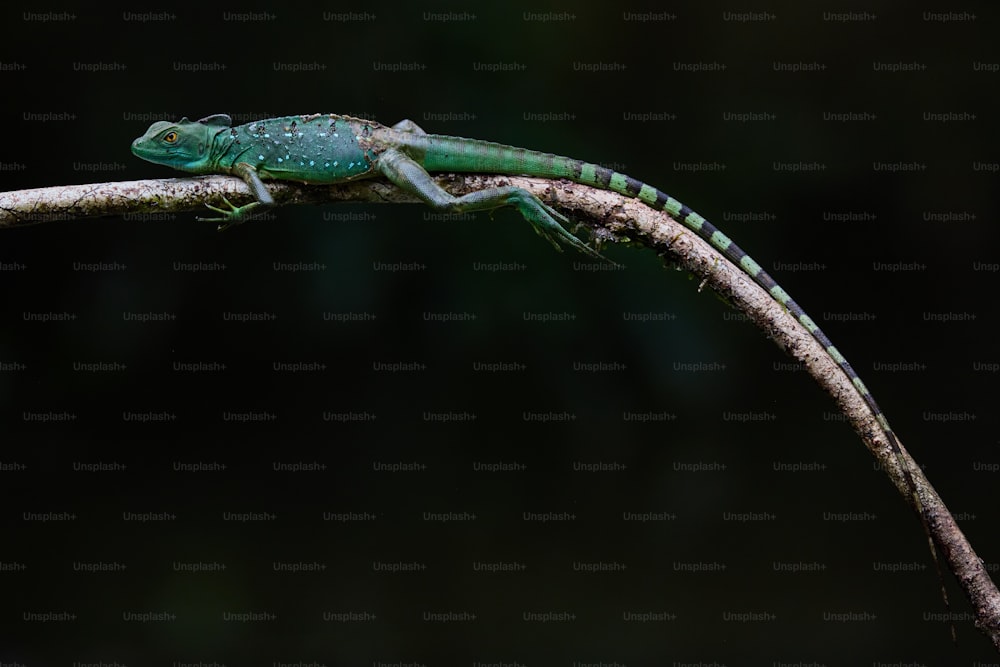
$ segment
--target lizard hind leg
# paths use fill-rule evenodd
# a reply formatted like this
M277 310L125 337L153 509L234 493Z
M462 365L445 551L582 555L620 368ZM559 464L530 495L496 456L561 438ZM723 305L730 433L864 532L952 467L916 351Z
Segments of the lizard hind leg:
M556 249L561 250L561 244L571 247L589 256L606 261L602 255L569 232L564 225L570 225L570 219L544 203L525 189L512 186L489 188L457 197L442 189L418 163L397 149L393 148L387 150L378 157L377 169L392 182L405 191L415 195L436 210L454 212L488 211L508 206L516 208L539 235L549 241Z
M483 190L458 198L460 200L478 195L483 196L483 202L495 198L503 202L501 206L514 206L531 225L536 234L545 239L557 250L562 251L561 243L597 259L605 259L602 255L569 232L567 228L573 223L564 215L543 202L539 198L522 188L506 187Z

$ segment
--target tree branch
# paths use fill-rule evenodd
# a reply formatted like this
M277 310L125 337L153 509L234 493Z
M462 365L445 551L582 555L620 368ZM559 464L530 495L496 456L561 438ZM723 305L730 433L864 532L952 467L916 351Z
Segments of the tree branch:
M625 240L651 248L696 276L747 315L788 354L801 362L815 380L830 394L907 502L918 512L897 459L871 411L848 378L812 336L756 283L691 231L662 212L655 211L636 200L574 183L535 178L479 175L439 175L436 180L454 195L510 184L526 188L551 205L570 212L571 217L587 226L592 236L600 240ZM205 201L218 201L223 194L237 205L251 201L250 189L240 180L226 175L77 185L0 193L0 228L19 227L52 220L67 220L113 215L142 218L144 214L169 214L190 211L204 212ZM1000 593L939 495L901 444L904 460L915 483L933 539L973 607L977 625L1000 652ZM267 185L278 204L322 203L331 201L416 202L415 198L382 181L370 180L332 186L305 186L273 181Z
M0 193L0 229L25 226L44 222L120 215L140 220L149 216L189 212L216 215L204 207L206 202L220 204L222 195L237 205L253 201L252 195L243 180L227 176L203 176L199 177L110 182L33 189ZM304 186L281 182L270 182L267 186L278 204L321 203L335 201L414 203L420 201L383 181L369 180L331 186Z

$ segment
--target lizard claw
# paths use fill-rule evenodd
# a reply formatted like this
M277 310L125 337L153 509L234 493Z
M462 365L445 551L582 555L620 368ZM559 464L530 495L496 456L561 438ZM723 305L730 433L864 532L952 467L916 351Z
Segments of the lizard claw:
M573 223L569 218L540 200L535 200L544 214L538 217L525 215L538 235L548 240L555 249L562 252L561 243L569 246L594 259L616 265L616 263L610 260L565 229Z

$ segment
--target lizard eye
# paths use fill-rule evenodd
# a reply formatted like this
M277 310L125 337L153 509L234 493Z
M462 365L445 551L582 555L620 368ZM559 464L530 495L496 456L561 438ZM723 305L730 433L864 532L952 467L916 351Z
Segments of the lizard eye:
M163 136L163 140L167 143L171 144L176 142L178 138L177 132L172 131Z

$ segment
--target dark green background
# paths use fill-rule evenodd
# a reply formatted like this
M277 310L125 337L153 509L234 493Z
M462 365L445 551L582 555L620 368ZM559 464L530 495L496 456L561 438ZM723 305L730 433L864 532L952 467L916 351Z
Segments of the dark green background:
M25 268L0 272L0 362L24 367L0 373L0 461L28 467L0 472L4 495L0 563L27 566L0 572L0 660L34 666L89 662L164 666L176 662L375 664L857 664L861 662L952 664L997 660L987 640L972 627L963 595L951 587L961 644L952 648L920 526L822 392L734 311L646 251L610 248L623 271L596 271L578 255L556 253L511 211L443 222L417 206L331 206L276 209L273 219L220 234L187 214L165 221L103 219L0 232L0 263ZM668 191L725 229L791 292L852 361L989 566L997 564L996 476L979 464L997 465L996 377L973 364L1000 362L996 336L997 272L973 271L973 262L998 262L996 174L972 170L972 161L997 162L998 74L973 71L972 62L998 63L996 8L965 5L975 21L924 21L924 6L863 5L876 21L840 24L822 20L839 6L767 3L749 8L775 15L765 22L725 22L724 13L748 9L712 3L671 3L668 22L623 22L626 6L515 3L502 6L163 6L168 22L126 22L120 8L75 10L69 22L24 20L29 7L10 6L0 16L0 63L26 66L0 70L3 190L176 175L132 157L127 146L155 118L230 113L241 118L316 112L360 114L390 123L409 116L429 131L503 141L605 163ZM416 574L376 574L372 561L420 561L428 568ZM322 420L323 411L368 411L375 421L347 426ZM223 412L263 411L277 416L264 426L226 423ZM486 575L471 569L475 561L525 563L524 573ZM272 571L274 561L323 562L323 572L291 575ZM523 611L571 611L575 621L545 624L522 621ZM325 371L294 374L273 372L272 361L323 362ZM47 624L23 621L24 611L70 611L76 621ZM224 573L174 573L173 562L225 562ZM377 615L367 623L324 623L322 613L354 610ZM276 622L223 623L223 612L270 611ZM274 512L274 522L239 524L223 520L223 512ZM371 312L375 320L351 325L323 321L323 312ZM83 574L73 562L125 562L125 573ZM226 463L223 473L175 473L176 461ZM571 412L569 424L527 424L523 412ZM274 461L324 463L322 473L274 473ZM645 425L623 422L622 412L670 412L671 421ZM221 318L228 312L275 312L275 322L239 324ZM573 562L624 562L624 573L582 574ZM375 473L374 461L425 463L421 473ZM323 511L377 513L375 522L323 522ZM125 423L122 411L171 413L168 424ZM575 521L543 524L522 520L522 512L571 512ZM424 421L424 412L474 413L474 421L441 425ZM321 262L325 271L292 274L272 270L273 262ZM666 611L670 622L623 623L622 611ZM170 512L177 520L142 524L122 520L122 512ZM919 173L876 173L872 161L923 163ZM644 325L623 320L622 312L668 312L676 319ZM74 522L25 522L23 512L71 511ZM775 572L774 562L821 563L826 569L801 575ZM127 463L124 472L75 473L74 462ZM423 512L474 512L475 522L424 522ZM69 424L26 423L25 412L74 413ZM196 274L174 271L173 262L219 262L226 270ZM818 173L790 174L773 169L773 162L822 162ZM919 73L875 73L872 62L924 63ZM524 463L518 473L474 472L473 461ZM75 312L74 322L25 322L24 312ZM622 522L622 511L671 512L668 522ZM445 611L475 613L473 622L431 623L422 614ZM875 121L850 123L823 121L823 112L870 112ZM176 313L169 323L124 322L122 312ZM225 363L222 373L180 373L173 362ZM424 312L473 313L474 321L444 324L425 321ZM514 362L523 370L496 374L473 372L473 362ZM123 362L122 372L76 373L73 363ZM595 374L573 371L573 363L618 362L625 370ZM622 462L624 472L575 473L580 462ZM175 613L170 622L124 622L122 612ZM951 123L925 121L924 112L974 113L975 120ZM374 372L372 362L419 362L423 371ZM124 271L74 272L74 262L120 262ZM525 322L525 312L572 313L569 323ZM723 113L768 112L776 120L744 123L724 121ZM324 21L323 12L368 11L374 21ZM674 121L625 122L623 112L669 112ZM224 12L269 11L270 21L226 22ZM773 62L823 63L820 72L776 72ZM974 212L973 221L927 222L927 212ZM498 273L473 270L476 262L516 262L522 270ZM372 270L375 262L418 263L422 270L392 273ZM691 574L674 563L725 563L723 572ZM827 222L830 212L873 212L868 222ZM920 272L875 271L875 262L922 263ZM688 73L674 64L724 62L723 72ZM975 314L972 321L941 324L924 315L943 312ZM423 12L475 13L470 21L426 21ZM417 72L377 72L372 63L422 63ZM765 423L735 424L724 413L773 414ZM767 511L774 520L737 524L725 515ZM624 64L616 72L576 72L578 62ZM819 472L775 472L775 463L818 463ZM275 71L275 63L321 63L318 72ZM525 12L568 12L566 21L525 21ZM724 619L745 612L773 614L773 620L745 624ZM476 63L522 63L521 71L490 74ZM722 472L683 472L675 464L724 463ZM827 521L830 512L869 512L871 521ZM916 564L917 572L878 573L872 563ZM723 163L723 171L691 174L676 164ZM224 63L222 72L190 73L174 65ZM124 71L90 73L73 65L123 63ZM674 364L724 364L722 372L690 373ZM872 313L870 322L835 322L828 314ZM569 114L572 119L545 123L524 119L531 113ZM915 372L877 372L872 364L917 364ZM726 221L732 214L767 211L765 222ZM843 613L869 614L871 621L840 623L825 619ZM774 269L776 263L819 263L815 272ZM932 417L951 411L976 418L942 425ZM72 113L69 121L37 122L31 113ZM471 114L470 120L442 122L426 115ZM330 214L363 214L365 221L330 220ZM81 170L80 163L111 165L99 174Z

